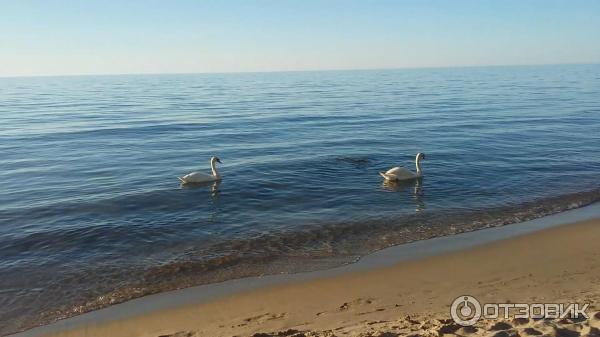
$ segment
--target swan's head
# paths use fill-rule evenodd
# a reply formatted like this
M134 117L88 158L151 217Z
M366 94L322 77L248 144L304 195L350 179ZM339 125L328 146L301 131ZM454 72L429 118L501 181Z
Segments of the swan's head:
M220 159L218 157L214 156L212 157L211 158L211 162L215 162L222 163Z
M425 154L423 153L418 153L416 157L416 160L419 161L425 159Z

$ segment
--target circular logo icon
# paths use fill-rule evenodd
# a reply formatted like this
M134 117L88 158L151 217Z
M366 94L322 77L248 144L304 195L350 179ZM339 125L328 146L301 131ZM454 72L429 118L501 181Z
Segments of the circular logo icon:
M463 326L472 326L478 321L482 314L481 305L479 301L473 297L468 295L463 295L456 298L453 302L451 306L451 316L456 323Z

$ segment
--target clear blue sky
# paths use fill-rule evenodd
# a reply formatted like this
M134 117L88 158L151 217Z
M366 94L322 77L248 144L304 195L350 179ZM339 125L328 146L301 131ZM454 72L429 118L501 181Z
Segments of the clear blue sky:
M0 0L0 76L79 74L218 72L386 68L524 64L583 63L600 63L600 1L594 0L492 0L395 0L220 0L216 1L200 0L79 0Z

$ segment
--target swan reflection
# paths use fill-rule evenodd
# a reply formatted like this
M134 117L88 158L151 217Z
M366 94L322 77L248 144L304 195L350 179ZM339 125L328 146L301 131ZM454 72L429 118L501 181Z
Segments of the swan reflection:
M415 212L420 212L426 209L426 205L423 196L423 178L420 177L416 179L410 180L397 181L391 180L384 180L382 183L382 188L387 191L392 192L412 192L412 197L415 202Z
M197 201L201 203L207 213L208 218L207 220L212 223L217 223L219 219L220 209L221 211L219 196L220 192L219 187L222 181L218 180L219 181L196 183L181 183L180 186L181 189L190 189L199 190L197 193L201 199L193 198ZM209 188L210 190L210 198L201 190L205 190ZM205 202L201 201L202 197L207 199Z
M207 187L210 187L211 192L211 196L214 198L218 197L219 192L219 187L222 181L218 180L216 181L207 182L193 183L182 183L180 184L180 188L185 189L203 189Z

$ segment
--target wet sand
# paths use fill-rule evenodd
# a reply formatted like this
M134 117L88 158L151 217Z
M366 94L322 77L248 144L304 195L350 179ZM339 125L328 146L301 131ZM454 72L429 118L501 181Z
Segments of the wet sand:
M46 336L308 336L391 336L417 334L423 336L440 336L445 334L470 335L524 336L528 335L573 336L600 334L600 318L598 302L600 293L600 220L589 220L568 225L564 225L453 252L402 262L389 266L300 281L294 281L246 291L199 303L152 310L140 315L95 323L91 322L62 331L42 334ZM472 328L460 327L450 321L449 308L455 298L466 293L485 303L589 303L589 319L496 320L482 319Z

